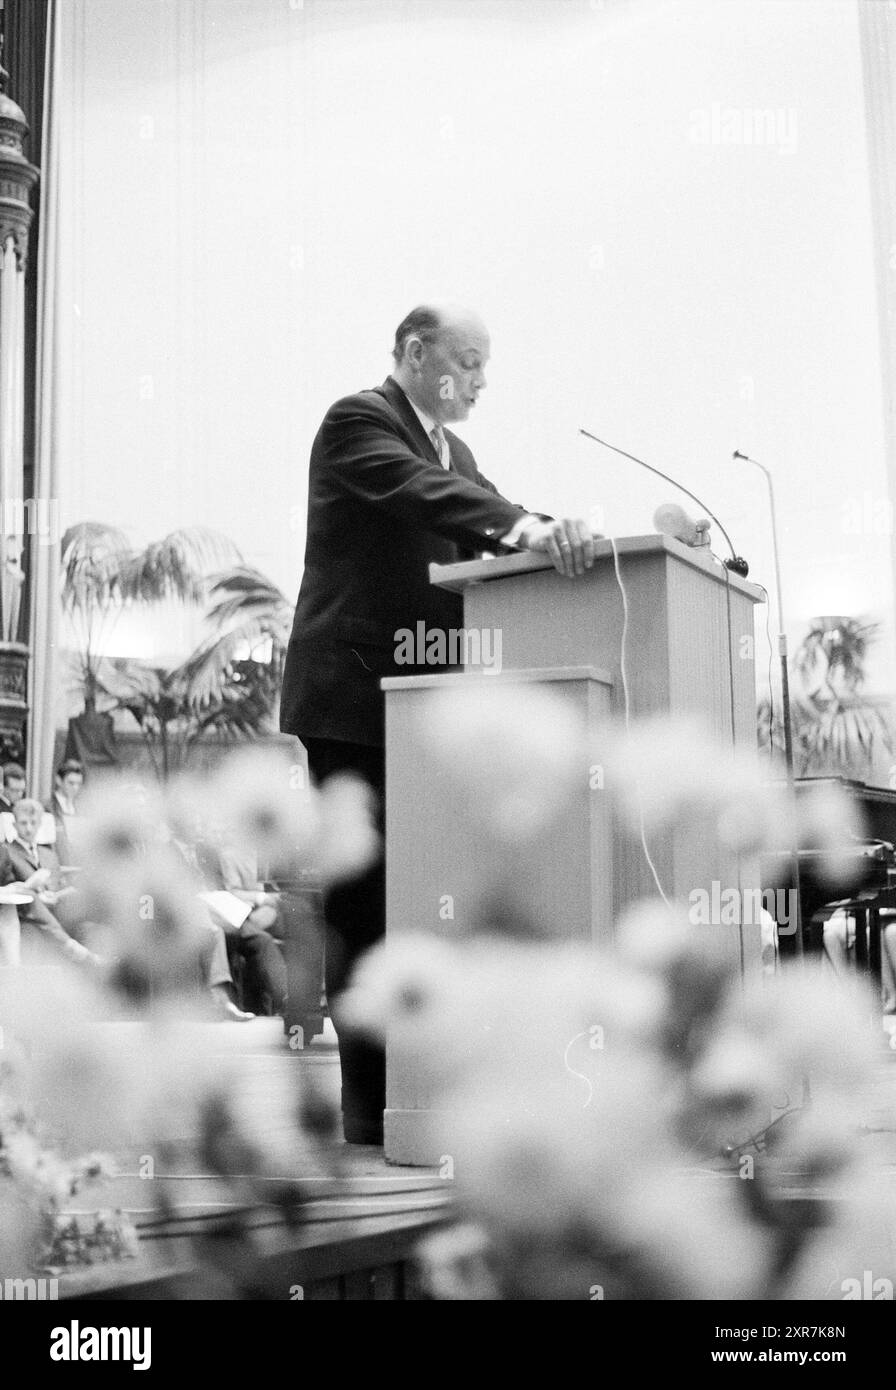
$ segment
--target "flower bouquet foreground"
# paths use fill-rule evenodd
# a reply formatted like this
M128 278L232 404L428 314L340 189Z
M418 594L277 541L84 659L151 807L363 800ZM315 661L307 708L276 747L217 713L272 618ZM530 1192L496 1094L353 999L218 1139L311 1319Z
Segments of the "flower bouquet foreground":
M471 930L403 931L363 961L345 1009L355 1026L389 1042L392 1061L416 1076L433 1109L433 1140L442 1172L454 1179L460 1221L431 1238L420 1254L433 1296L458 1299L839 1299L853 1296L868 1269L884 1290L896 1283L896 1192L881 1176L868 1124L880 1073L892 1063L868 988L811 958L779 967L771 919L756 924L755 969L745 975L730 951L717 950L718 927L696 921L692 902L670 901L661 890L626 907L600 946L563 937L564 923L531 920L529 856L550 837L576 785L599 761L616 793L619 821L645 850L681 826L692 839L721 845L747 873L759 852L794 842L819 846L831 884L847 890L853 869L842 848L859 832L849 803L827 791L797 807L764 780L756 759L736 754L690 723L659 720L602 732L597 750L562 703L520 688L513 696L452 698L434 706L422 739L449 779L458 808L489 847L495 874L482 890L480 918Z
M204 844L238 845L264 866L266 876L326 885L364 869L379 845L369 793L363 785L343 778L319 792L308 787L301 768L278 755L255 749L236 754L215 777L174 782L162 795L134 783L105 783L86 806L79 841L83 866L69 928L88 948L81 959L37 941L21 966L0 969L0 1281L83 1273L100 1264L119 1263L122 1279L139 1253L151 1264L161 1234L194 1231L187 1260L205 1273L192 1287L208 1297L285 1296L264 1286L264 1230L274 1224L289 1230L302 1221L310 1176L341 1175L337 1104L317 1080L318 1069L295 1065L295 1031L277 1017L240 1027L224 1027L210 967L220 934L206 908L187 852L200 834ZM200 1216L193 1195L201 1178L203 1207L224 1213L220 1220Z

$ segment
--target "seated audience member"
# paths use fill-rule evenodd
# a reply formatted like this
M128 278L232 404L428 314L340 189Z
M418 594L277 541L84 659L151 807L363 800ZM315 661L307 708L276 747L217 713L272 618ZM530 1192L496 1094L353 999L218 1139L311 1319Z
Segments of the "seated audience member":
M26 786L26 776L24 768L20 764L13 762L9 762L3 766L3 777L4 799L6 804L2 809L11 813L16 802L25 796Z
M258 880L253 855L238 855L232 846L218 844L217 838L200 840L195 847L196 866L204 879L207 890L204 900L225 932L232 964L240 963L243 1001L257 1013L283 1014L287 994L287 969L282 953L275 939L278 922L278 897L263 890ZM226 912L225 894L236 912Z
M774 975L779 966L778 926L771 914L763 908L760 915L760 958L762 974L769 976Z
M25 954L39 939L57 944L73 960L97 962L97 957L68 933L54 910L71 892L61 885L58 872L58 861L53 850L37 843L37 835L44 809L38 801L23 797L14 802L15 838L8 844L0 847L0 882L4 886L17 887L34 895L33 902L18 907L20 924L30 930L22 932L22 947Z
M281 896L278 891L266 889L259 876L258 857L252 849L239 847L234 842L228 826L222 824L208 824L205 835L196 842L197 863L210 888L226 890L251 907L251 919L254 925L267 930L276 940L281 938L280 908Z
M222 1018L234 1021L248 1021L255 1017L253 1010L241 1010L235 999L236 991L230 964L234 949L231 941L233 927L207 905L208 926L211 936L210 949L206 964L208 975L207 982ZM205 885L193 844L174 830L168 829L169 843L183 861L195 881L198 895ZM250 957L257 953L250 949Z
M881 953L883 1008L884 1015L893 1020L896 1015L896 914L890 911L882 911L880 915L881 927Z
M246 1022L256 1017L253 1012L241 1009L234 999L235 988L230 963L227 937L220 924L209 914L208 925L210 936L208 950L203 959L205 981L221 1018L225 1021Z
M881 1008L888 1031L896 1032L896 914L889 910L882 910L880 914L881 968ZM824 924L824 946L825 952L836 973L841 974L854 968L855 934L855 923L851 915L841 909L832 914Z
M156 986L163 992L159 996L208 992L222 1021L247 1021L255 1017L237 1006L224 933L204 907L189 901L191 887L200 887L195 870L184 874L190 863L167 829L142 816L149 797L142 783L125 784L122 789L141 811L136 820L126 818L120 829L112 824L107 828L115 840L107 866L113 887L107 891L103 859L110 849L100 836L98 865L96 845L85 868L85 884L78 890L78 920L87 940L103 942L103 954L110 958L113 984L133 1000L145 1002ZM146 934L148 951L165 950L166 933L175 943L174 959L150 959L131 943L122 960L118 954L116 914L121 910L121 884L114 884L124 865L127 876L133 872L136 897L149 889L141 866L158 847L151 844L157 837L172 849L175 861L165 879L165 890L156 897L152 921L157 930ZM187 922L182 919L183 906L187 908ZM193 933L199 928L200 940Z
M851 968L851 955L855 945L855 930L854 923L850 915L842 909L837 909L823 921L823 945L825 956L836 974L841 975Z
M0 767L0 814L11 813L12 809L12 803L6 795L5 790L4 776L3 769Z
M68 759L59 766L56 773L54 794L46 808L55 822L56 846L61 862L66 865L77 865L79 861L77 846L77 821L79 813L77 802L84 784L84 769L82 763L74 759Z
M16 804L27 795L25 769L18 763L7 763L3 769L5 800L9 806L8 810L0 809L0 822L7 841L12 841L16 833L14 818L12 813ZM56 838L56 827L53 817L42 808L42 817L37 836L37 843L43 845L54 845Z

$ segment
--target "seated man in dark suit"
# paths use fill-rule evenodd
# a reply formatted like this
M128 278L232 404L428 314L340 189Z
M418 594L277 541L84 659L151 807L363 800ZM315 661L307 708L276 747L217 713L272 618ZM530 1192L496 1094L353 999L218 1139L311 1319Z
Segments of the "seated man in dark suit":
M3 785L2 804L0 804L0 811L11 813L15 803L26 795L26 776L24 768L19 763L11 762L3 765Z
M62 863L68 866L77 864L79 852L72 847L78 843L76 832L79 814L77 802L84 785L84 765L75 759L68 759L57 768L53 796L45 808L54 819L56 848Z
M444 426L465 420L483 390L490 345L485 325L470 311L420 306L402 321L395 335L393 372L381 386L343 398L328 410L311 451L305 567L284 669L280 729L298 736L307 750L310 775L317 783L338 772L351 771L368 781L382 803L385 786L383 677L416 674L417 669L396 660L399 631L416 631L418 622L445 633L463 628L461 596L430 585L428 568L511 546L541 551L570 579L593 565L593 532L583 520L555 520L509 502L480 471L468 446ZM332 886L325 895L327 993L340 1044L345 1136L350 1142L382 1143L385 1076L383 1053L340 1027L338 1002L357 958L384 935L384 866L381 858L361 879Z
M72 960L96 962L97 957L69 934L57 915L58 908L74 891L62 885L57 855L51 847L37 844L36 840L45 810L38 801L23 797L13 805L17 837L7 845L0 846L0 882L5 886L18 886L34 895L33 902L19 907L20 924L30 929L22 935L23 954L27 954L39 940L56 943Z

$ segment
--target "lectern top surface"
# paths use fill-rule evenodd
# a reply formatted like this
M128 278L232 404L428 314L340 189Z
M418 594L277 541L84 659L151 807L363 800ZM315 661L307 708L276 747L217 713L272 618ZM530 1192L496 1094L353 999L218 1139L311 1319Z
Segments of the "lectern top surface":
M551 560L542 553L522 551L494 558L466 561L450 565L431 564L429 568L430 583L459 592L471 585L553 568ZM617 552L621 556L665 552L680 561L702 571L709 578L723 584L728 580L732 589L755 602L765 602L762 590L756 585L725 569L701 548L691 548L662 533L616 539ZM612 562L613 548L609 539L595 540L595 563Z
M553 683L577 682L586 681L609 687L614 686L614 677L609 671L589 665L528 668L510 668L494 674L474 669L421 675L381 678L380 688L385 691L408 689L430 689L441 688L465 690L471 688L476 684L483 687L511 683L547 685Z

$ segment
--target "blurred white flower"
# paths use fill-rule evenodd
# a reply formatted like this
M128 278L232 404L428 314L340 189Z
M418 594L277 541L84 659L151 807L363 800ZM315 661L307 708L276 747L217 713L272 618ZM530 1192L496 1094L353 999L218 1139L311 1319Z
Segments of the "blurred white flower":
M527 843L542 835L567 806L578 788L586 788L590 760L583 726L568 702L530 685L500 686L486 676L471 678L469 687L436 691L419 720L419 738L466 815L492 838L509 845Z
M104 1018L108 1008L108 999L104 996L100 977L94 972L80 969L70 964L61 954L53 953L34 966L26 965L16 970L0 971L0 1026L3 1030L2 1068L3 1092L8 1096L17 1096L28 1081L32 1057L35 1051L52 1048L64 1051L70 1032L89 1020Z
M788 1300L813 1301L892 1300L896 1282L896 1186L886 1169L867 1161L849 1171L847 1182L825 1208L826 1220L811 1231L789 1276L785 1296Z
M79 843L82 849L84 863L89 865L100 875L131 863L158 837L158 828L162 818L162 800L156 789L138 788L125 781L107 779L95 787L87 787L79 803Z
M695 720L654 717L633 723L627 732L620 730L617 738L608 744L606 759L607 770L631 831L639 833L642 815L645 829L650 830L670 825L678 818L700 819L714 815L729 799L733 771L730 750Z
M494 1076L462 1090L453 1112L455 1169L460 1202L507 1260L500 1272L518 1298L589 1297L589 1288L599 1283L608 1298L740 1298L756 1296L762 1287L766 1246L764 1234L752 1228L728 1189L684 1173L688 1155L674 1143L666 1119L663 1070L641 1056L610 1064L588 1108L564 1102L536 1081L518 1074L510 1091Z
M861 995L809 965L801 969L793 965L770 981L745 990L733 981L688 1075L687 1122L692 1133L701 1133L704 1148L749 1145L782 1113L792 1112L796 1119L782 1120L774 1128L775 1152L786 1156L792 1168L828 1174L853 1160L874 1050Z
M318 794L317 832L313 854L314 865L322 882L327 884L358 876L377 859L381 840L375 824L376 809L373 791L367 783L357 777L346 774L330 777L324 782Z
M421 1083L443 1088L484 1041L482 1034L489 1022L487 1014L475 1014L481 992L480 981L471 969L463 979L457 970L458 958L454 946L441 938L420 933L408 933L385 942L365 954L356 967L349 988L340 1001L340 1018L348 1026L383 1041L388 1027L393 1058L404 1057L420 1068Z
M319 824L319 801L290 762L277 752L253 747L238 750L228 758L206 789L209 812L225 823L237 844L249 846L273 864L295 866L306 860L318 834Z
M424 1283L434 1298L444 1301L488 1301L501 1298L494 1265L494 1253L484 1229L472 1223L460 1223L426 1237L417 1248L416 1259L420 1266Z
M439 1096L473 1080L493 1075L507 1085L511 1076L522 1075L533 1085L552 1086L574 1105L586 1105L609 1058L631 1058L648 1047L659 1028L666 999L662 985L619 968L608 955L581 944L530 945L495 937L467 937L456 943L415 932L394 937L362 958L340 1007L344 1022L381 1039L388 1035L393 1057L406 1059Z
M729 1015L741 1008L745 1028L770 1051L774 1052L793 1076L808 1076L815 1094L822 1086L855 1098L872 1077L875 1053L874 1040L868 1023L870 1004L866 985L826 973L823 961L805 960L801 968L792 964L772 981L748 988L739 1005L734 987L730 995Z
M862 865L853 852L856 844L865 838L866 828L855 800L840 785L825 782L800 794L798 802L799 822L799 842L802 848L816 850L822 855L818 877L827 885L846 889L861 876Z
M695 931L688 919L686 906L679 904L667 905L655 899L641 899L631 904L622 911L616 925L615 938L617 948L624 961L637 969L660 974L682 955L690 953L694 949Z
M205 961L211 953L212 930L208 911L196 896L200 883L179 853L172 846L154 842L144 854L99 866L91 863L83 876L82 887L87 917L98 926L91 941L114 961L114 980L135 998L148 1001L152 995L201 993L205 986Z
M733 764L731 781L717 810L715 827L720 843L735 852L746 855L774 849L783 850L789 847L794 837L796 820L795 808L785 786L761 781L758 759L753 754L740 754Z
M606 761L630 834L638 835L642 824L647 833L686 825L735 853L747 855L767 850L787 851L796 836L799 819L787 786L767 781L755 750L736 749L696 720L655 717L642 720L609 745Z
M38 1208L30 1197L28 1189L13 1178L4 1176L0 1166L0 1279L25 1277L30 1273L38 1252L41 1235L41 1221Z

